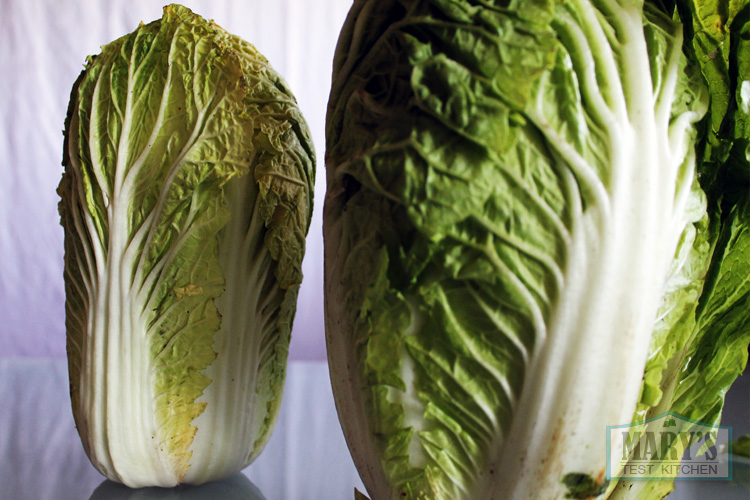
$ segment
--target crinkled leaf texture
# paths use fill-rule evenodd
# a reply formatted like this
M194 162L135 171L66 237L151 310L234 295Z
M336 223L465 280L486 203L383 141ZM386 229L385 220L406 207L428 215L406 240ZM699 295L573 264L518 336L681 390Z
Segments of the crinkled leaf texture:
M269 438L280 407L291 326L295 310L306 234L311 219L314 154L308 130L289 88L254 47L180 6L165 6L163 17L103 47L101 54L91 57L73 88L65 131L64 174L59 188L61 221L65 231L66 328L73 413L84 447L94 466L107 477L131 486L171 486L182 482L197 483L224 477L245 467L258 455Z
M683 27L664 2L589 0L475 0L365 0L355 2L339 38L327 119L327 191L324 214L327 344L337 410L356 464L371 498L490 499L552 499L611 496L619 482L606 482L606 426L646 419L659 405L713 422L719 416L724 392L745 364L748 339L745 282L749 265L744 249L749 217L741 203L728 210L698 178L710 100L706 74L692 51L683 49ZM626 484L620 498L659 498L648 494L628 496Z

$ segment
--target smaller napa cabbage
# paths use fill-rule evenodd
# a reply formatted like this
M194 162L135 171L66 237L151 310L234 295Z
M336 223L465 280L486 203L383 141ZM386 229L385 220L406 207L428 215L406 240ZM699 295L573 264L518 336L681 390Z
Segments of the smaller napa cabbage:
M280 407L290 335L301 278L301 265L312 208L314 153L308 128L287 85L253 46L178 5L164 8L164 16L103 47L100 55L91 57L73 88L65 130L64 174L59 187L61 220L65 233L66 329L73 413L85 449L94 466L107 477L130 486L169 486L184 482L199 483L227 476L254 461L270 437Z

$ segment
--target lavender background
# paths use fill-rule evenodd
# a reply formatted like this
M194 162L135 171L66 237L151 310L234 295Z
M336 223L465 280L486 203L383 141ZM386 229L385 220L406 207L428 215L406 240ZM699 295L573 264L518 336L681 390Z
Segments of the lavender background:
M87 55L99 53L99 47L134 30L140 21L148 22L161 17L164 0L0 0L0 207L0 357L65 357L63 262L63 233L58 221L56 188L61 176L62 132L70 91ZM303 269L305 277L301 290L290 352L291 359L325 360L322 281L322 208L325 186L323 158L325 117L334 47L352 0L184 0L180 3L254 44L289 83L310 126L318 155L315 207Z

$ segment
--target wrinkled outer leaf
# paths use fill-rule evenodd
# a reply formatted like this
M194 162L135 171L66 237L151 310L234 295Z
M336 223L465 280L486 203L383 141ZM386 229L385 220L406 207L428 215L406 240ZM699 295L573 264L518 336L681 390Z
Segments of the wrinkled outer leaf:
M61 221L65 231L66 326L73 411L85 449L95 466L106 476L133 486L170 486L183 481L200 482L230 474L252 461L269 437L280 404L290 332L301 275L304 240L310 221L314 159L309 133L289 89L254 47L182 7L173 5L164 8L164 17L104 46L100 55L90 57L72 92L65 133L64 174L59 188Z

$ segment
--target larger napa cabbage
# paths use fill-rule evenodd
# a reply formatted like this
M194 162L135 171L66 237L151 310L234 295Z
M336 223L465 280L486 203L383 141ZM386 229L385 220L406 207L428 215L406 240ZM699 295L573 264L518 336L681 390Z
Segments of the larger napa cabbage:
M72 92L65 132L64 173L59 189L61 219L65 232L66 329L73 414L85 449L94 466L109 478L135 487L199 483L231 475L253 461L269 439L280 408L290 333L301 278L301 266L312 209L314 155L309 131L288 86L254 47L178 5L166 6L163 17L103 47L100 55L90 57Z
M745 367L750 334L750 176L748 145L749 53L745 39L748 2L668 2L625 0L365 0L355 2L338 40L327 120L327 193L324 212L327 343L335 400L346 439L366 488L373 499L515 499L612 498L654 500L669 493L673 481L617 481L618 470L607 471L606 427L646 422L669 411L705 425L718 425L725 391Z

